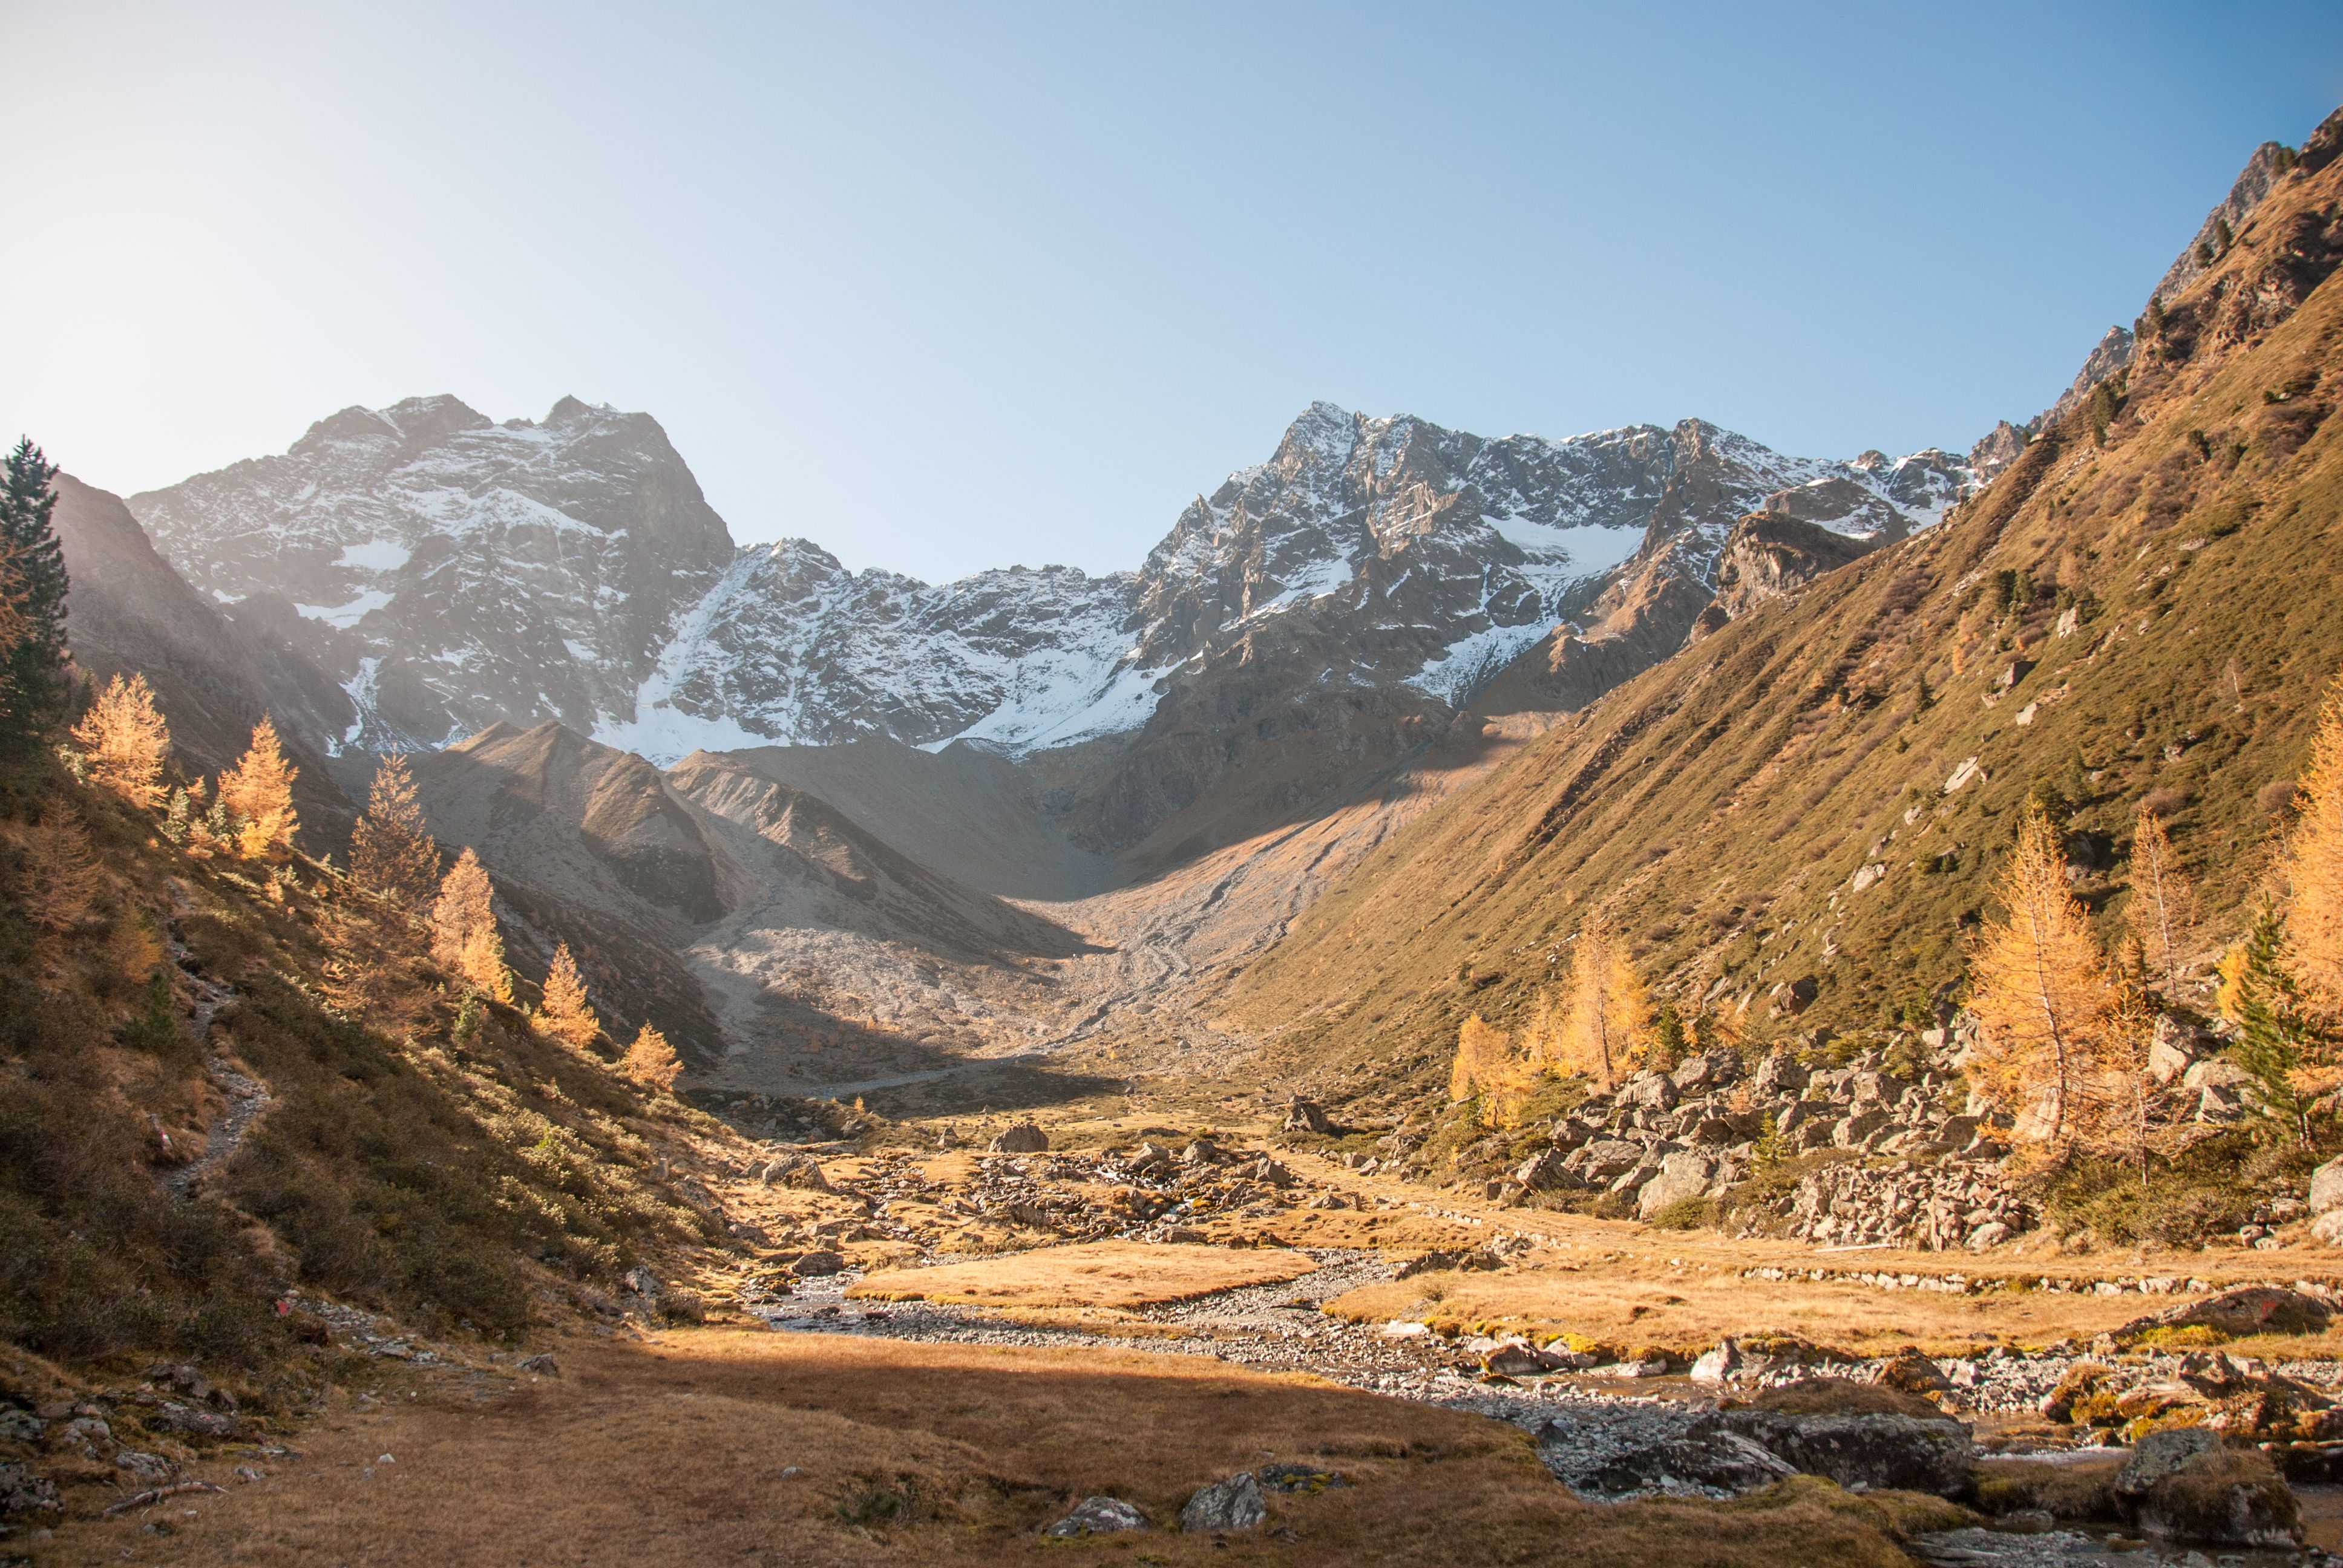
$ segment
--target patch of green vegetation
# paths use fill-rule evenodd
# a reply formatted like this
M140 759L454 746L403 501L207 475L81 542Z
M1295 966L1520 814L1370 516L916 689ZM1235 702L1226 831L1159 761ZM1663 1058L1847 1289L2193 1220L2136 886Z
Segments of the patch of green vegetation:
M2175 1157L2150 1156L2144 1185L2138 1166L2128 1161L2077 1159L2036 1179L2034 1194L2050 1228L2062 1236L2116 1245L2151 1243L2192 1248L2217 1235L2237 1230L2258 1201L2277 1191L2298 1191L2312 1169L2343 1145L2343 1134L2330 1120L2314 1121L2314 1146L2258 1138L2250 1128L2223 1131L2198 1141Z
M1691 1197L1678 1200L1663 1207L1651 1217L1648 1222L1654 1229L1664 1231L1691 1231L1714 1226L1719 1211L1719 1200L1708 1197Z

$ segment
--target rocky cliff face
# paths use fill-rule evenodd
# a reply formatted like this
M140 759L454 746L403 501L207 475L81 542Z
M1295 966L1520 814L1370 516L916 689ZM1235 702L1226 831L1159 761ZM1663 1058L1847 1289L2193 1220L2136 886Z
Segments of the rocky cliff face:
M1693 531L1711 555L1735 517L1775 490L1816 491L1814 505L1844 531L1896 536L1939 515L1966 478L1942 453L1894 464L1874 453L1848 464L1790 458L1693 420L1668 431L1646 426L1559 441L1521 436L1493 441L1406 417L1374 419L1319 403L1292 424L1268 462L1238 472L1189 506L1138 572L1095 578L1062 568L999 570L937 588L884 571L849 572L818 547L794 539L747 553L682 624L644 687L632 721L606 727L605 738L663 758L697 745L829 744L874 735L924 746L959 738L1023 754L1145 729L1171 693L1224 666L1264 658L1263 635L1315 662L1300 678L1342 687L1397 687L1452 707L1563 618L1595 599L1618 570L1661 539Z
M680 618L733 560L733 541L655 420L562 399L541 422L493 423L452 397L412 398L382 411L350 407L314 426L291 449L130 498L131 508L181 572L239 621L291 640L345 687L358 714L346 735L355 744L443 744L501 720L527 725L557 718L584 729L631 713L635 692Z

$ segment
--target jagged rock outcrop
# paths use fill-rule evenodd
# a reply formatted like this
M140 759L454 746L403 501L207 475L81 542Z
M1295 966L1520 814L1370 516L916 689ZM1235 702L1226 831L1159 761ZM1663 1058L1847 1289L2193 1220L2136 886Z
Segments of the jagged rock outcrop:
M347 689L359 714L352 739L366 745L443 743L501 720L528 726L556 718L582 731L632 710L634 694L684 613L734 559L732 539L655 419L562 399L541 422L493 422L450 396L410 398L387 409L347 408L315 426L284 455L251 460L130 498L130 508L180 570L240 624L265 627L293 643Z
M1697 619L1692 632L1693 641L1768 601L1790 596L1825 574L1854 561L1875 547L1872 541L1845 535L1772 508L1740 519L1727 539L1717 564L1715 597Z

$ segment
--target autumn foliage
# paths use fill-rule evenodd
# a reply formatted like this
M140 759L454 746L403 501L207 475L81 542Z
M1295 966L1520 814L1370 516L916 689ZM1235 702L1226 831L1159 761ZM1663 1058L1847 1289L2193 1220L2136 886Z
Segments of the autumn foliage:
M493 910L493 887L474 851L467 847L442 882L431 913L433 957L474 989L494 1000L509 1004L512 1000L510 980Z
M169 740L166 721L155 707L154 695L143 674L134 674L126 680L117 672L71 730L73 739L83 749L90 779L141 809L155 809L163 803L162 772Z
M683 1070L680 1059L660 1030L646 1021L617 1066L621 1074L640 1086L660 1091L669 1091Z
M2195 890L2181 871L2159 816L2143 801L2137 814L2131 863L2131 893L2125 917L2151 979L2163 981L2169 995L2177 990L2182 964L2196 922Z
M289 854L298 822L290 788L298 772L286 759L271 719L266 714L253 730L250 746L236 768L219 777L216 799L235 825L236 851L246 859L275 859Z
M1648 994L1604 918L1598 912L1582 923L1573 960L1570 1004L1555 1050L1555 1060L1566 1070L1582 1072L1605 1089L1615 1084L1644 1052L1651 1025L1652 1009Z
M1481 1097L1483 1121L1492 1126L1513 1126L1535 1085L1547 1074L1583 1075L1603 1089L1610 1089L1649 1052L1654 1015L1648 991L1600 914L1588 916L1577 936L1569 987L1564 997L1541 996L1516 1038L1474 1014L1461 1026L1450 1084L1452 1101Z
M576 1049L583 1050L592 1045L600 1033L600 1023L591 1007L582 979L566 941L557 948L544 987L538 1023L548 1033Z
M2137 1072L2126 1030L2130 1010L2081 908L2070 895L2060 844L2042 807L2029 806L1996 891L2006 915L1986 930L1970 951L1971 1006L1982 1025L1978 1065L1985 1092L2013 1111L2019 1140L2056 1151L2099 1142L2137 1092Z
M2343 680L2338 680L2326 698L2313 739L2308 765L2298 784L2299 819L2293 834L2286 870L2293 901L2287 923L2295 971L2311 1003L2331 1019L2343 1013Z

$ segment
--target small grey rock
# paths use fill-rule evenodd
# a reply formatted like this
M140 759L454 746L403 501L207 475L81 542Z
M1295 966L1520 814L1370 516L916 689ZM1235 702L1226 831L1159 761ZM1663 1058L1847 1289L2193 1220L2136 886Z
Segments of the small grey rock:
M1093 1496L1084 1499L1073 1511L1044 1530L1042 1534L1052 1537L1072 1537L1149 1530L1151 1526L1147 1517L1130 1503L1110 1496Z
M1244 1472L1198 1490L1184 1506L1181 1515L1181 1530L1189 1533L1232 1533L1255 1530L1266 1520L1266 1507L1260 1483L1252 1472Z
M115 1456L114 1462L116 1468L146 1483L157 1483L169 1481L176 1468L167 1460L158 1455L134 1450L123 1450Z
M23 1464L0 1461L0 1517L15 1514L55 1513L61 1511L61 1501L55 1483L37 1474Z

